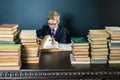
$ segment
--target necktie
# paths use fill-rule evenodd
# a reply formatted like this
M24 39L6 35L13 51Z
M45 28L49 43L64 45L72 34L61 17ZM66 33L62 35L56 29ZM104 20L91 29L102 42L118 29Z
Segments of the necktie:
M55 29L52 29L51 36L55 36Z

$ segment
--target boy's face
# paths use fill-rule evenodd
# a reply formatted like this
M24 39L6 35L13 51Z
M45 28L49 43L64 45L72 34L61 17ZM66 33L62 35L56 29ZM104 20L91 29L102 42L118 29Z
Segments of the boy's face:
M59 21L55 20L48 20L48 24L51 29L53 29L57 27L58 27Z

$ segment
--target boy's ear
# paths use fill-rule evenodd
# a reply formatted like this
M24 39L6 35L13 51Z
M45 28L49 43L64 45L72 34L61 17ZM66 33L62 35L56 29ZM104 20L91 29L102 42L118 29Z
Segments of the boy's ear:
M57 21L59 25L60 21L60 20Z

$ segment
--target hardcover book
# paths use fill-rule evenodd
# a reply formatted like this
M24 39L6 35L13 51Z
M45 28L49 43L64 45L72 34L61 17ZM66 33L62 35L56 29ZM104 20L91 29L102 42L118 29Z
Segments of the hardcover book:
M0 26L0 31L5 30L6 31L10 31L11 29L11 31L17 28L18 28L18 24L3 24L1 25Z

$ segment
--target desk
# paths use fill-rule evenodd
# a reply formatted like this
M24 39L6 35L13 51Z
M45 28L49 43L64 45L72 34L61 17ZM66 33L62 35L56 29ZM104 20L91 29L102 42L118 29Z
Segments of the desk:
M105 65L97 65L99 64L94 65L90 65L90 67L86 68L79 67L75 67L70 64L70 52L60 52L56 53L43 53L41 54L40 63L38 64L23 64L21 70L16 70L14 71L10 70L4 71L0 71L0 79L26 79L24 80L29 79L58 79L58 78L61 79L79 79L83 78L82 79L86 78L90 79L91 78L102 78L110 80L110 78L113 79L117 80L117 78L120 78L120 68L115 67L111 67L111 69L107 64Z

